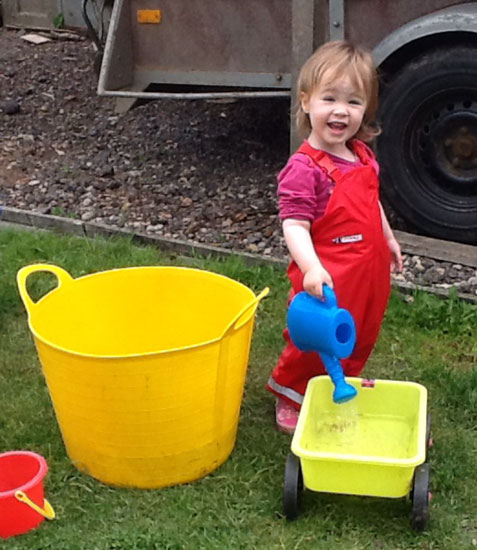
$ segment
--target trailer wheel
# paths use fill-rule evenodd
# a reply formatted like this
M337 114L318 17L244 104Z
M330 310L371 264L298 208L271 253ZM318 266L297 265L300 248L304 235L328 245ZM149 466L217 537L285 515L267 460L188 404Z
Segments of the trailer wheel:
M430 467L428 463L425 463L417 467L415 471L411 496L412 500L412 521L411 521L413 529L420 532L426 529L428 522L428 512L430 496L429 487Z
M377 144L383 195L400 216L424 234L440 238L470 243L477 243L477 50L469 47L452 47L427 53L405 66L383 90L378 117L382 125L382 132Z
M293 520L298 518L301 496L303 489L303 482L300 461L294 454L289 453L286 460L285 470L283 492L283 512L287 520Z

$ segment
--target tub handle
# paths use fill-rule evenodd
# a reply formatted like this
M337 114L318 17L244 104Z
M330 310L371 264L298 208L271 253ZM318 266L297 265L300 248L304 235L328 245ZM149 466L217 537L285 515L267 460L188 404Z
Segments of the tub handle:
M54 519L56 515L53 508L48 501L44 498L44 507L42 508L36 504L22 491L15 491L15 498L19 501L27 505L39 514L45 518L49 520Z
M248 319L242 319L251 308L256 308L261 300L266 296L267 296L270 290L268 286L265 289L256 296L255 296L251 302L242 308L226 329L223 334L222 339L230 330L238 330L245 325Z
M60 267L54 265L44 264L35 264L27 266L20 269L17 274L17 283L20 295L26 308L29 313L36 306L36 302L32 300L26 288L26 282L29 275L36 272L49 272L54 274L58 280L58 288L63 285L71 283L73 279L67 271Z

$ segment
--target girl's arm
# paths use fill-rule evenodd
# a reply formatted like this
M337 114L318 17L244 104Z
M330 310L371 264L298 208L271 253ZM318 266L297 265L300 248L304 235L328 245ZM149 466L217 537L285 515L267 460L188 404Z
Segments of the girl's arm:
M379 207L380 207L382 223L383 231L385 237L388 243L389 248L391 252L391 272L397 271L401 273L403 266L401 251L400 246L395 238L386 216L383 207L379 201Z
M333 289L333 282L331 277L322 264L315 251L311 237L310 231L311 223L305 220L289 219L285 219L282 224L285 241L291 256L298 266L304 275L303 284L304 290L311 294L320 298L323 296L322 284L326 284Z

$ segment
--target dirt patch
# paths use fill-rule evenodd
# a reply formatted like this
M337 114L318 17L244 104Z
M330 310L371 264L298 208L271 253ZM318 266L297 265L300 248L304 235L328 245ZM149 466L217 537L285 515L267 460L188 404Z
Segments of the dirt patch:
M113 100L97 96L91 43L85 39L78 41L54 41L36 46L21 40L19 31L0 29L0 200L11 206L98 222L148 233L272 255L283 255L284 251L276 214L276 174L286 161L288 154L288 99L241 100L236 102L167 100L148 102L120 115L115 113Z

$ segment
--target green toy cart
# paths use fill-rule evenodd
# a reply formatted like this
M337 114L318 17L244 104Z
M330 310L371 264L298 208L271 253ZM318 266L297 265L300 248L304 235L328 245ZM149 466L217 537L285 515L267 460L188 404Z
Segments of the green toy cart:
M426 528L428 521L430 467L427 461L427 449L430 445L430 418L427 412L427 389L420 384L408 382L346 378L358 390L357 396L347 404L335 404L332 399L333 386L328 376L319 376L309 381L297 426L286 463L283 496L283 510L286 518L290 520L298 517L300 498L303 489L321 492L392 498L410 497L412 504L412 527L420 532Z

